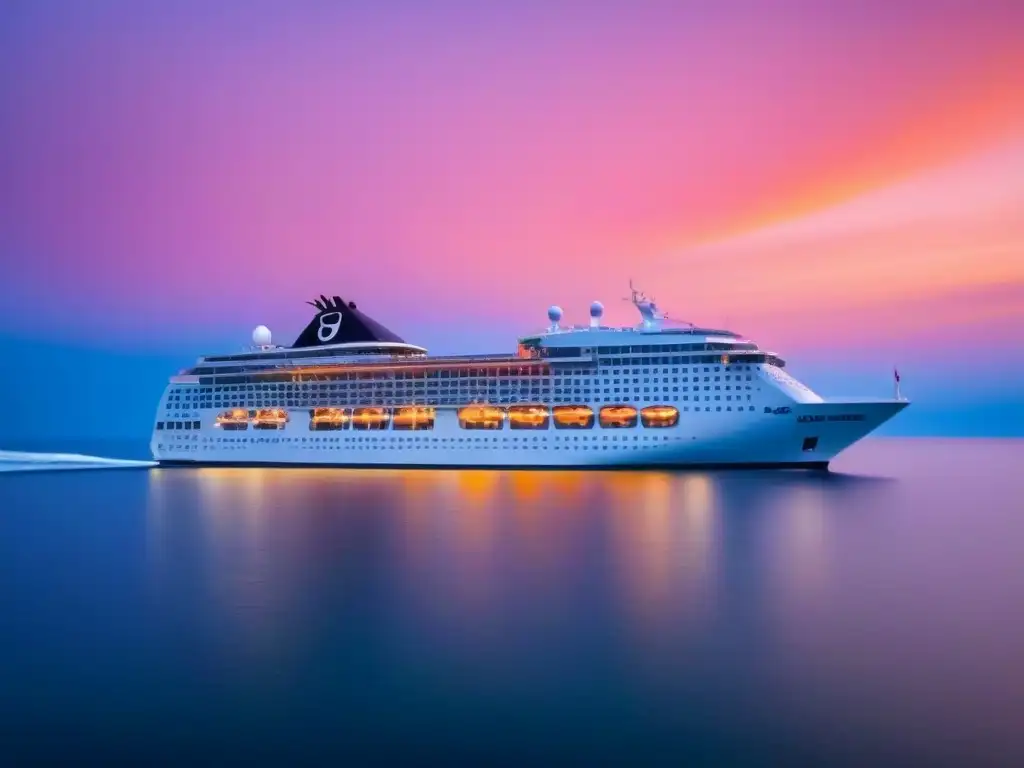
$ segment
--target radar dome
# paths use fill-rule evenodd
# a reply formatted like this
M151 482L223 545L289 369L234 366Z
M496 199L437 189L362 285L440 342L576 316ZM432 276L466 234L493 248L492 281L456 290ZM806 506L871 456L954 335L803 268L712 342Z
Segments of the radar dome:
M265 325L260 325L253 330L252 337L253 343L258 346L267 346L271 344L272 340L271 331Z
M594 301L590 306L590 316L594 318L598 318L602 316L604 309L603 304L599 301Z
M562 318L563 314L562 310L558 305L554 305L549 308L547 314L549 319L552 323L556 323Z

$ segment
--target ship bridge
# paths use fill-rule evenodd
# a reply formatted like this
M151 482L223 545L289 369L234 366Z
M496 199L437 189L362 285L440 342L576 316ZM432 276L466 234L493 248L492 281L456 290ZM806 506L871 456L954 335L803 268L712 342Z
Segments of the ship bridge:
M757 364L766 363L782 368L785 362L771 353L760 350L757 344L737 333L729 330L703 327L671 320L659 311L655 303L636 290L632 290L631 301L641 315L641 322L635 326L620 327L605 325L602 321L604 309L602 304L595 301L590 305L590 325L562 325L562 308L553 305L548 311L549 324L542 332L519 338L519 357L530 358L540 357L554 361L580 361L599 362L603 358L650 360L650 364L667 363L667 356L692 355L695 363L727 362L729 358ZM678 323L667 326L665 321Z

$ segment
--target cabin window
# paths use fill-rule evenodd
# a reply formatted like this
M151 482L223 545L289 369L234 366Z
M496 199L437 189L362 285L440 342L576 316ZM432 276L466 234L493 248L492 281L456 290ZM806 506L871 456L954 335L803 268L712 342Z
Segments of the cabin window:
M802 448L803 452L811 452L816 450L819 438L816 435L811 437L807 437L803 439Z

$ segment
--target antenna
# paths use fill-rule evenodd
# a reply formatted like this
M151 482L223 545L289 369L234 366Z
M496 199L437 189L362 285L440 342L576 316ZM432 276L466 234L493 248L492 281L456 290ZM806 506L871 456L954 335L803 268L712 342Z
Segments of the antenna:
M630 297L622 299L637 306L641 303L648 301L648 299L643 292L635 288L634 283L632 278L629 278Z
M643 327L649 329L655 329L660 327L662 321L668 321L695 328L695 324L689 321L674 317L660 310L657 306L656 300L652 297L648 296L636 287L631 277L629 283L631 297L622 300L632 303L641 314Z

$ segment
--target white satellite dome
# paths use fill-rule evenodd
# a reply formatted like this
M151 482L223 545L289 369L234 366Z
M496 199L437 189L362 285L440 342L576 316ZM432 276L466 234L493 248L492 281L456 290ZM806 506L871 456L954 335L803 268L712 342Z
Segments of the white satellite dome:
M599 318L603 315L604 309L603 304L599 301L593 301L590 306L590 316L594 318Z
M264 325L259 325L253 330L252 337L253 343L258 346L269 346L272 342L272 337L270 329Z
M549 320L553 323L557 323L562 318L563 314L562 309L556 305L552 305L548 310L548 316Z

